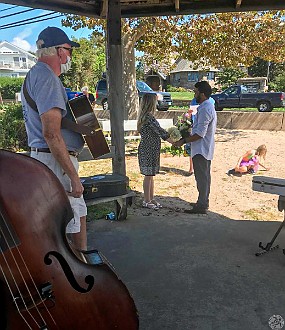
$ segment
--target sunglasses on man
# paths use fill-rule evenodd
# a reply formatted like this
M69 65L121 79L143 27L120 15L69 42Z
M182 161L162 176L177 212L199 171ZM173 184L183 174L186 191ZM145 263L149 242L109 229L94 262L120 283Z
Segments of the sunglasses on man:
M58 46L60 47L56 47L56 49L60 49L61 48L69 51L71 56L72 54L73 48L72 47L68 48L70 47Z

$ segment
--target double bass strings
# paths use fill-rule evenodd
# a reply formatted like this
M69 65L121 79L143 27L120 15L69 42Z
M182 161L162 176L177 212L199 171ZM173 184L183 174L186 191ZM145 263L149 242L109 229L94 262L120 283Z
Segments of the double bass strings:
M14 296L13 292L6 275L3 268L0 263L0 268L4 278L7 286L15 304L17 310L23 320L29 328L30 329L32 329L28 323L24 316L20 310L18 304L16 303L17 299L18 298ZM16 281L13 274L12 270L11 270L8 262L1 247L0 246L0 251L2 254L3 258L10 273L13 279L15 285L26 309L27 310L28 310L25 302L22 296ZM34 319L30 312L28 312L33 319ZM34 320L35 322L36 324L36 320ZM2 229L1 232L2 234Z
M49 315L53 323L56 325L56 323L45 303L41 296L32 276L16 243L11 232L4 219L0 211L0 218L1 216L6 226L6 229L10 236L19 255L28 274L39 297L42 304ZM6 244L9 249L9 252L13 260L22 279L34 307L43 323L46 324L46 323L42 315L37 306L24 277L19 265L18 264L7 239L4 234L4 233L1 227L0 228L1 235L4 239ZM19 287L12 270L7 259L4 254L4 252L0 245L0 252L10 273L15 286L17 289L21 300L27 312L39 328L41 327L35 319L27 306L24 298ZM32 329L25 317L22 313L19 307L17 302L18 298L14 296L11 286L3 268L0 262L0 268L4 278L17 309L19 314L30 329Z

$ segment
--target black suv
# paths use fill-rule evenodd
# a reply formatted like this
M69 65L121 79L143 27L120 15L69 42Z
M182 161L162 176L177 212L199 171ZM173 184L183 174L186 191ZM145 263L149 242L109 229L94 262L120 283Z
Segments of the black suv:
M172 104L171 94L167 92L157 92L152 90L145 82L141 81L136 81L136 84L138 92L139 98L141 98L144 94L149 93L155 93L158 95L158 99L157 110L167 111ZM104 110L108 110L107 91L107 80L103 79L99 81L98 82L96 86L96 95L95 93L96 104L101 105L103 105L102 106Z

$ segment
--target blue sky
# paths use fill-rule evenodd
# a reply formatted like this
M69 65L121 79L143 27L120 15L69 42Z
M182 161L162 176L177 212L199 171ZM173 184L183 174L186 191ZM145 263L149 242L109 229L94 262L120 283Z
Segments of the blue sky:
M21 48L28 51L36 51L35 43L38 35L42 30L48 26L55 26L63 29L71 39L72 35L77 38L86 37L87 39L91 31L86 28L75 31L70 28L66 28L61 26L61 17L56 18L43 21L31 24L27 24L17 27L13 27L6 29L1 28L1 26L12 23L19 22L23 21L23 20L36 17L50 13L50 11L46 11L41 9L38 9L17 15L15 14L25 10L30 9L26 7L15 6L1 3L0 6L0 42L5 40L11 43L16 45ZM57 16L53 15L51 16L43 17L38 19L44 19L50 17ZM14 14L8 17L3 17L3 16Z

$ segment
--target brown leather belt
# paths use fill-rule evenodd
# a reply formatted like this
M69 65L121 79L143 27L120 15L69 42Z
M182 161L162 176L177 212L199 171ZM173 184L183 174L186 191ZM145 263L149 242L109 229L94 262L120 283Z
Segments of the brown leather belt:
M31 147L31 151L35 152L39 153L37 152L47 153L51 153L50 149L48 148L39 148ZM72 151L68 151L69 155L73 156L77 158L79 154L78 152Z

